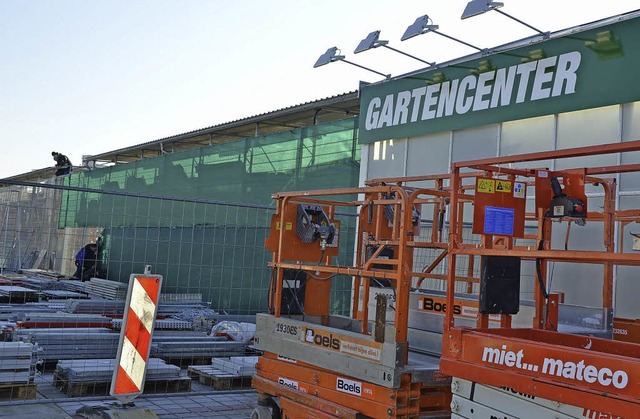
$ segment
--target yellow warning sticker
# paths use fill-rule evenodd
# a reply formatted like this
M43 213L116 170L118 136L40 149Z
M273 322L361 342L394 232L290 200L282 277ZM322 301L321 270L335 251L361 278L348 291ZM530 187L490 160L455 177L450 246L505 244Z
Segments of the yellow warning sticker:
M285 225L285 230L289 231L293 229L293 223L291 222L286 222Z
M489 179L482 179L482 178L477 180L477 185L476 189L478 192L489 193L494 193L495 189L495 180Z
M510 181L505 181L497 180L496 183L496 188L495 186L496 191L501 192L507 193L511 193L512 189L512 185Z

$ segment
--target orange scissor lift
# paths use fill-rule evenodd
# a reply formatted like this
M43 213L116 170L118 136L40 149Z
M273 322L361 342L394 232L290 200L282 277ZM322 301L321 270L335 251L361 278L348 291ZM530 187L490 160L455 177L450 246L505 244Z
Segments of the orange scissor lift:
M455 323L454 312L446 312L440 365L442 372L452 377L452 418L488 417L505 418L636 418L640 417L640 344L612 339L615 266L640 266L640 255L615 246L614 235L617 228L621 239L626 225L638 220L638 210L616 210L616 174L640 172L640 165L636 164L556 170L540 169L513 169L514 164L526 162L527 167L535 167L535 162L639 151L640 141L630 142L454 163L452 167L448 262L447 305L453 306L458 265L470 257L481 257L478 321L475 327L461 327ZM601 314L590 320L601 322L604 333L562 333L558 331L559 308L563 295L548 293L548 282L553 275L552 268L561 263L599 265L602 273L602 293ZM602 238L585 247L602 250L571 250L558 244L559 231L552 237L553 230L562 227L568 236L571 224L585 224L598 223ZM512 326L512 317L518 310L518 289L521 273L530 276L536 285L534 291L535 311L531 327L517 328ZM480 237L480 243L464 243L463 233L468 227L463 222L463 207L473 204L473 233ZM468 170L482 171L471 183L462 178ZM490 316L500 316L500 327L492 328L489 323ZM535 187L535 194L529 192L529 213L525 199L527 187ZM582 278L576 274L570 287L580 287ZM592 192L603 199L603 204L593 205ZM635 322L619 318L619 324L632 327ZM531 199L535 195L533 210Z
M253 413L253 418L419 418L449 418L451 397L450 378L439 373L438 356L410 348L409 335L423 332L415 328L410 332L409 315L413 299L410 288L415 278L445 278L447 272L432 272L433 268L445 258L447 245L442 239L442 221L449 193L443 189L445 175L375 181L362 188L283 193L274 195L277 205L266 246L273 253L270 313L257 315L256 347L265 353L258 362L252 385L258 391L260 406ZM333 315L332 285L345 281L352 296L348 315ZM350 235L355 236L355 254L347 256L349 262L337 257L339 236L347 237L347 224L351 224ZM433 221L425 231L420 232L421 211L433 209ZM402 183L408 180L428 182L429 188L410 188ZM428 251L435 252L437 261L417 256ZM437 337L439 347L442 338L440 333Z

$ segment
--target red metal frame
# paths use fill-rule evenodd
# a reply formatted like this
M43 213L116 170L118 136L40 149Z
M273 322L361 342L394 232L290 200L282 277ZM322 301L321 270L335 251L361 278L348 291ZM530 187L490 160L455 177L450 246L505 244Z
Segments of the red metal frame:
M330 315L330 285L333 280L353 280L353 297L351 303L350 318L358 323L363 345L371 349L383 344L379 341L371 341L368 303L370 295L371 279L391 281L395 290L393 325L393 343L405 351L399 355L398 365L399 371L408 364L408 324L410 291L413 281L428 278L446 278L432 272L433 267L428 266L414 273L414 249L430 248L446 252L447 247L438 224L450 194L444 187L447 175L400 178L369 181L366 187L356 188L280 193L273 196L277 204L267 248L273 252L272 262L273 276L270 297L270 313L276 318L287 317L281 305L285 268L309 273L305 291L305 319L320 319L318 324L328 326ZM266 350L264 356L260 358L253 384L263 398L276 397L286 417L355 417L354 413L368 417L432 417L446 415L451 398L447 376L433 386L412 382L410 372L399 373L401 382L397 387L371 383L355 378L362 386L362 396L336 391L336 380L346 374L315 363L312 359L296 360L294 364L279 359L277 353ZM336 214L345 209L358 208L357 223L356 252L353 264L336 264L336 249L321 251L317 242L312 244L301 243L295 230L296 212L298 204L321 205L332 224L338 220ZM417 227L413 225L413 207L425 203L433 205L434 227L429 241L416 241ZM435 188L414 188L405 186L408 181L432 181ZM282 377L296 383L297 390L277 383ZM377 258L385 248L392 248L393 256L387 259ZM392 220L384 211L393 208ZM340 357L340 353L333 351L330 356ZM369 255L366 248L376 249ZM343 196L344 200L336 200L336 196Z
M446 374L493 386L509 386L520 392L628 418L637 416L640 409L640 345L593 337L565 334L554 331L554 325L547 315L557 300L547 299L541 287L535 287L536 317L530 329L515 329L510 327L510 315L503 315L502 328L488 329L488 314L479 315L477 329L455 327L453 312L446 313L441 369ZM552 225L540 208L526 218L537 225L536 241L542 246L518 246L514 238L484 235L479 246L464 244L462 238L461 209L471 192L462 188L462 169L469 168L483 171L483 176L498 179L509 177L530 183L536 171L503 168L499 165L524 162L636 151L640 150L640 141L629 142L461 162L452 164L451 187L450 226L448 262L447 304L451 306L454 301L458 257L463 255L486 256L515 256L525 259L541 261L542 281L546 288L546 266L550 261L598 264L603 266L602 300L604 310L613 308L613 275L615 265L640 266L640 254L622 253L622 246L616 251L613 240L616 222L624 226L630 214L637 217L638 212L615 213L615 184L614 179L594 177L619 173L640 171L640 165L582 168L584 182L603 186L606 204L600 214L594 211L587 213L587 221L603 222L604 251L549 250Z

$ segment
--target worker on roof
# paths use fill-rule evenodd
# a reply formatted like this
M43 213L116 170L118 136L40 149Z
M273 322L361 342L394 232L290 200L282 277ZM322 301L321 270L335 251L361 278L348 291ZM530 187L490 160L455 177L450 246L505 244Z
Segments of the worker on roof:
M66 155L59 153L55 151L52 151L53 158L56 162L55 166L57 170L54 175L59 176L71 173L72 163Z

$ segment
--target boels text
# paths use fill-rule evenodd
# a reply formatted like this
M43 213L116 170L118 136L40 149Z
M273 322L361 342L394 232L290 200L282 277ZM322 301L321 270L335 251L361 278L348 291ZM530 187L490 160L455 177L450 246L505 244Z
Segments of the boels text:
M441 313L446 313L447 308L447 304L436 301L432 298L426 296L423 300L423 309L427 311L431 311ZM454 315L460 315L462 312L461 306L456 304L455 303L453 311Z
M362 395L362 383L360 382L350 380L345 378L337 377L336 390L346 393L355 395L360 396Z
M307 328L305 334L305 341L320 346L335 350L340 350L340 340L332 335L333 334L326 335L319 333L312 329Z

